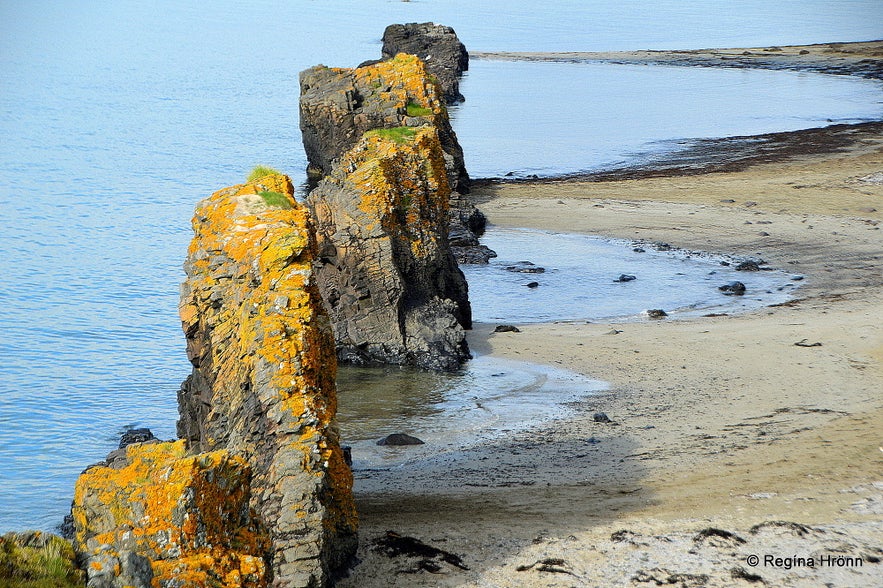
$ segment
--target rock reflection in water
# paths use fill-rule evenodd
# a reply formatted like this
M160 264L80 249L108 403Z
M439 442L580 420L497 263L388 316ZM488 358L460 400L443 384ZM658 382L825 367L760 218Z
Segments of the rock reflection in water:
M352 445L355 469L378 465L399 463L466 447L539 424L566 414L567 403L579 400L605 388L605 384L570 371L534 364L481 356L470 361L457 373L435 373L396 367L362 368L340 366L338 374L338 416L344 445ZM400 432L416 436L426 443L419 446L395 447L377 446L375 441L389 434Z

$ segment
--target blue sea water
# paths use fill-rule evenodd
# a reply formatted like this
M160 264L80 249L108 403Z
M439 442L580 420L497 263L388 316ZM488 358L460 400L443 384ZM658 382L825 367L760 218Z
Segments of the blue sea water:
M108 453L123 426L150 426L160 437L174 437L176 387L189 371L176 309L193 205L219 187L239 182L253 165L264 162L302 179L305 164L297 121L298 72L315 64L350 66L379 55L382 30L392 22L436 21L453 26L471 51L572 51L723 47L861 40L883 37L880 1L624 1L549 0L538 10L525 3L448 0L365 0L274 2L114 1L70 2L34 1L0 3L0 422L0 530L54 527L68 508L74 479L84 466ZM807 74L587 65L474 62L462 86L468 101L452 113L473 176L501 175L506 172L556 174L627 162L678 139L771 131L883 116L879 82Z

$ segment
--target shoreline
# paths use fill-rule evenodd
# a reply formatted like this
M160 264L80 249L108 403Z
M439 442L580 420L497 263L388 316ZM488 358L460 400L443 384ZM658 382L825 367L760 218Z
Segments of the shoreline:
M763 259L770 265L807 276L796 301L740 315L616 324L600 323L524 324L520 333L492 333L492 325L476 325L469 342L476 352L561 367L610 383L610 389L574 407L575 416L409 469L356 473L355 491L361 519L360 565L339 586L628 586L672 582L690 586L808 585L872 585L883 555L883 437L883 329L878 318L883 298L883 131L877 128L829 151L792 153L782 158L714 172L597 181L559 180L477 185L471 197L493 224L667 242L679 248ZM387 557L377 543L391 530L460 556L468 571L441 561L431 574L418 557ZM862 559L849 566L750 566L748 555L784 557L835 554ZM595 422L594 413L605 412L614 423Z

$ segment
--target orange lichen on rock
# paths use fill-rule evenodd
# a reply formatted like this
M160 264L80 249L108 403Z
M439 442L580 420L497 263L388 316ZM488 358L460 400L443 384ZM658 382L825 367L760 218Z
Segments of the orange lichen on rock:
M77 546L96 585L170 588L229 586L319 587L329 585L335 570L350 560L356 548L356 514L352 496L352 473L345 464L336 426L335 359L333 339L312 273L317 245L308 210L295 201L290 178L276 174L216 192L197 206L180 305L180 314L193 371L179 393L179 442L129 446L122 467L91 467L78 479L73 514Z
M273 174L250 183L221 190L198 205L193 222L195 236L190 246L179 312L194 369L178 396L181 411L178 434L203 451L226 447L244 456L254 469L252 506L271 534L271 569L278 586L321 585L327 583L335 568L353 556L357 521L352 495L352 474L344 463L336 425L336 363L332 333L316 287L312 268L316 255L316 241L308 210L295 201L289 178ZM273 204L283 197L285 206Z
M268 550L267 536L249 507L251 468L243 458L224 450L186 456L184 440L172 443L136 444L127 447L128 465L120 469L98 466L89 469L77 480L72 511L75 529L75 547L87 561L86 570L91 581L105 580L109 585L160 586L172 585L193 587L214 586L222 579L239 578L236 582L225 582L224 586L266 586L268 577L263 558Z
M447 239L448 202L450 191L445 168L445 158L436 127L425 126L398 133L396 128L369 132L339 159L333 171L311 193L307 201L314 213L321 256L315 271L322 296L332 318L339 356L354 363L385 363L417 365L429 369L456 370L469 355L464 329L472 325L465 279L452 254Z
M301 73L300 119L302 135L311 170L319 177L330 174L335 161L356 145L366 132L377 129L434 127L439 135L443 151L447 154L446 171L451 189L468 190L469 179L465 167L462 150L451 127L441 87L436 79L428 74L424 62L414 55L400 54L391 59L352 69L340 68L315 67Z
M389 234L393 234L410 248L416 260L440 252L439 241L444 235L438 228L446 226L450 190L445 176L443 155L436 131L433 127L424 127L415 133L411 141L404 143L376 134L367 134L361 143L345 155L341 162L345 168L353 170L347 178L354 186L360 197L358 205L363 212L380 220L381 225Z

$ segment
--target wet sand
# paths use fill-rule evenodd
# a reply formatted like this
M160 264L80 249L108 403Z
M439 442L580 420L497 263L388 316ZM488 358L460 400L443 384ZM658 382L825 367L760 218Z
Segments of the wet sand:
M769 162L759 159L742 167L687 175L671 171L655 176L479 185L472 197L493 224L593 234L761 259L804 278L794 302L743 315L620 323L570 323L519 325L520 333L492 333L494 325L477 325L469 341L476 352L563 367L610 383L610 390L575 406L575 416L495 442L404 468L356 471L356 495L362 519L360 564L339 586L760 586L873 586L883 569L883 323L883 131L869 128L833 149L796 149ZM432 547L461 557L460 561L426 549L421 556L388 556L392 546L405 547L386 531L415 538ZM805 58L798 48L768 53ZM596 412L605 412L614 423L595 422Z

